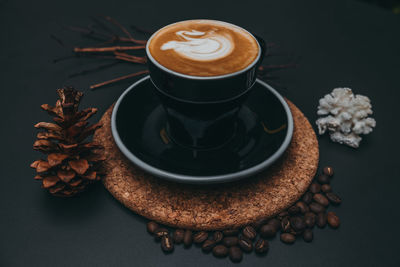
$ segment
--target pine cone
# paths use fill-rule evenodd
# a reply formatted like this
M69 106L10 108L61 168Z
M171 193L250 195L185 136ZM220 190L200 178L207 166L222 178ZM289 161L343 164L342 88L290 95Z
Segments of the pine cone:
M34 178L37 180L42 180L42 187L46 189L52 194L59 196L72 196L82 191L90 184L101 179L97 170L104 158L101 145L85 141L90 136L94 134L95 130L101 127L101 122L88 126L88 119L97 112L97 108L89 108L79 111L78 108L83 93L70 87L56 90L60 98L56 103L55 108L45 103L40 107L55 117L53 119L55 123L44 122L40 122L35 125L36 128L45 130L38 133L37 138L33 145L33 149L47 154L47 160L37 160L32 163L31 167L36 169L37 174Z

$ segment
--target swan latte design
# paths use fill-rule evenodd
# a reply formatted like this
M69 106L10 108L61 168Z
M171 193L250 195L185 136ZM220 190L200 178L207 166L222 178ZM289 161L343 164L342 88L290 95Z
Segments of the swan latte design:
M213 31L207 32L195 31L197 30L185 31L184 30L176 32L176 35L180 37L186 41L169 41L165 43L161 46L161 50L167 50L172 49L179 54L184 57L194 60L203 61L216 60L224 57L230 54L234 47L234 45L231 38L225 37L224 35L218 34Z

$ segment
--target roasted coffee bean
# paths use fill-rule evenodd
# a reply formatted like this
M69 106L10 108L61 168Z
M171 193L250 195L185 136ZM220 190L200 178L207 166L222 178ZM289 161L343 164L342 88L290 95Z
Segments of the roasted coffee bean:
M228 248L223 245L218 245L216 246L212 249L212 251L214 256L219 257L226 257L228 253Z
M173 234L173 239L174 243L178 244L182 243L184 238L185 230L181 229L177 229Z
M331 192L327 192L329 193L326 193L326 196L329 201L333 204L337 205L341 203L342 201L340 197L335 194Z
M271 224L266 224L261 227L259 231L261 236L264 238L267 238L274 237L277 231L276 227Z
M146 227L148 232L152 234L155 234L155 232L159 227L160 226L156 223L157 222L151 221L147 223Z
M311 242L313 239L313 231L310 229L306 229L303 233L303 238L305 242Z
M245 227L242 231L242 235L251 240L252 240L256 237L257 233L255 229L251 226L249 225Z
M241 261L243 257L243 253L241 249L239 247L235 246L229 248L229 258L230 258L232 262L239 262Z
M303 195L302 199L304 203L305 202L306 204L310 204L312 200L312 194L311 192L307 192Z
M282 212L278 214L278 218L281 220L286 217L290 215L289 214L287 211L283 211L285 212Z
M321 186L317 183L312 183L309 188L310 192L314 194L319 193L321 189Z
M311 212L307 212L304 216L304 221L307 227L309 228L313 228L315 224L316 219L316 215L315 214Z
M168 230L165 228L158 228L155 232L154 234L156 239L159 240L161 240L162 237L169 234Z
M208 233L204 231L200 231L202 232L199 232L195 234L194 234L193 238L193 242L197 244L203 243L208 237Z
M324 174L322 174L317 177L317 181L321 184L328 184L330 183L330 179L328 175Z
M309 208L305 202L301 201L300 201L296 203L296 205L300 210L301 213L304 214L308 212L309 212L310 209Z
M323 212L325 212L325 207L318 203L314 202L312 202L309 206L311 211L317 214Z
M224 236L233 236L238 235L239 231L238 229L228 229L223 231Z
M333 168L329 166L328 166L323 169L323 173L330 177L332 177L334 174Z
M268 222L268 218L266 217L262 217L264 218L261 218L257 220L253 223L250 225L252 225L254 229L258 230L260 227Z
M251 240L247 239L247 238L242 236L239 240L239 243L238 244L241 249L246 252L251 252L253 248L253 245Z
M254 248L255 252L259 254L263 254L268 252L269 248L269 243L268 241L261 238L255 243Z
M294 235L290 233L282 233L280 236L280 240L285 243L290 244L294 243L296 239L295 235Z
M290 219L290 224L292 228L297 232L295 233L300 233L305 229L306 225L303 218L296 216L291 218Z
M340 225L340 220L338 216L337 217L336 213L332 212L328 212L327 215L327 221L330 227L331 226L333 228L338 228Z
M313 200L318 203L326 207L327 206L329 205L329 200L322 194L318 193L313 196Z
M164 252L172 252L174 249L174 244L171 237L168 235L163 235L161 239L161 247Z
M186 230L184 234L183 242L185 247L189 247L191 246L193 241L192 232L191 230Z
M321 228L325 227L325 226L327 222L327 217L325 213L319 213L316 218L316 222L317 226Z
M218 231L214 232L213 236L213 240L217 243L221 242L222 241L224 236L222 232Z
M281 224L281 228L282 232L287 232L290 228L290 222L288 217L286 217L282 219Z
M206 240L202 245L202 250L205 252L209 252L216 246L216 242L213 240Z
M325 193L333 191L332 190L331 186L328 184L323 184L321 187L321 190Z
M291 215L295 215L299 213L300 213L300 208L294 205L295 206L291 206L288 210L289 214Z
M267 224L271 225L277 230L279 230L281 226L281 222L280 220L276 218L271 218L273 219L269 220Z
M238 244L239 238L236 236L228 236L223 239L223 244L228 247L234 246Z

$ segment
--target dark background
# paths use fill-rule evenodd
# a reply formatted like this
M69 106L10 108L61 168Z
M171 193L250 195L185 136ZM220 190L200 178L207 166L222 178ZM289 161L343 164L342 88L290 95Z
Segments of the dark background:
M44 103L54 104L57 97L55 89L65 85L74 85L86 92L82 107L94 106L100 108L96 120L117 98L131 82L127 82L94 91L86 90L90 84L133 72L143 68L125 64L94 74L68 79L68 74L99 64L100 60L78 59L53 64L52 59L71 53L49 37L51 33L62 39L66 45L89 44L78 35L65 31L63 25L88 25L90 15L105 14L112 16L125 25L133 24L154 30L169 23L190 18L213 18L238 24L279 45L279 53L289 55L272 58L270 62L286 62L298 57L299 68L281 71L279 82L287 87L282 93L296 104L314 124L319 99L334 88L346 86L371 98L377 126L373 133L363 139L360 149L353 149L330 142L328 136L320 137L321 165L331 164L337 171L332 185L345 201L340 207L334 209L343 221L339 230L315 230L315 241L309 244L300 240L290 247L274 238L268 256L245 255L242 265L251 266L400 266L399 240L399 208L399 135L400 17L386 9L356 1L287 0L273 1L151 1L0 1L0 98L1 130L0 249L0 266L222 266L231 264L228 259L219 260L210 255L204 255L199 248L185 249L179 246L172 255L164 256L159 246L145 231L145 220L122 206L99 183L80 196L69 199L54 198L40 188L40 183L33 180L34 172L28 165L42 155L31 150L37 131L32 127L37 121L50 121L50 117L38 107Z

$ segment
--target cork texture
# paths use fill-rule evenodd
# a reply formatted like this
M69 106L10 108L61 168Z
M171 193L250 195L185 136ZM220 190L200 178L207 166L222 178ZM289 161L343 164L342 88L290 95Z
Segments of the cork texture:
M253 177L230 183L214 185L193 185L173 183L150 175L134 165L120 152L113 139L111 132L111 116L113 105L106 111L101 120L104 126L95 132L94 140L104 145L106 158L103 166L105 175L103 179L104 186L111 194L125 206L140 215L163 224L179 228L198 230L213 230L239 227L250 223L262 217L271 217L286 209L298 200L307 189L317 170L319 158L318 142L314 131L306 117L294 104L288 101L294 120L294 129L292 142L286 152L273 166Z

